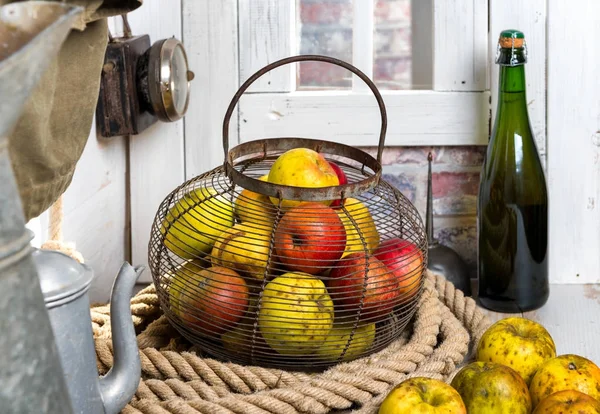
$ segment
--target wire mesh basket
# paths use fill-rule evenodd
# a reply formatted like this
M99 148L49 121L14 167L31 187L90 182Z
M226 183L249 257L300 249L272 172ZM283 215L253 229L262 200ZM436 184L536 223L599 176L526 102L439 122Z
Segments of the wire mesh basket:
M280 60L264 67L248 79L235 94L225 115L223 126L225 164L185 182L167 195L159 207L153 223L149 245L149 263L162 310L172 325L186 338L216 358L235 362L287 369L319 369L368 355L384 348L400 336L414 313L423 285L423 273L427 265L427 240L422 221L416 209L402 193L381 178L381 164L387 121L383 99L373 82L354 66L333 58L316 55L301 55ZM241 96L254 81L267 72L282 65L308 60L330 63L350 70L366 83L375 96L382 117L377 159L357 148L334 142L305 138L277 138L254 140L229 149L229 120Z

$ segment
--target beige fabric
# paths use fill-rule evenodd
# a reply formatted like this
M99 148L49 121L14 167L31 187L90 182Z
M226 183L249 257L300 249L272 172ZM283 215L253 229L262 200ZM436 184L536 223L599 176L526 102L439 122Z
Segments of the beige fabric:
M125 13L141 6L141 0L71 0L66 2L86 7L85 12L75 25L62 47L28 100L20 119L9 138L9 151L23 205L26 221L37 216L47 209L68 187L89 135L98 97L101 70L108 37L106 17ZM0 0L0 4L11 2Z

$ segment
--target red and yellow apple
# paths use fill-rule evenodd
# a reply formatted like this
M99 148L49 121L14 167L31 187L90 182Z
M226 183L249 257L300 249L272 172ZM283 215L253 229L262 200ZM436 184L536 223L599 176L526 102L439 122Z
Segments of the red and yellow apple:
M489 327L479 341L476 352L476 360L499 363L510 367L519 373L524 380L529 385L533 376L539 367L547 360L556 356L556 349L555 344L550 334L543 326L536 322L522 317L508 317L498 321Z
M597 400L584 393L574 390L564 390L553 393L546 397L537 405L532 414L600 414L600 401Z
M350 320L360 311L361 322L375 322L383 319L392 312L395 306L399 304L400 292L395 275L379 260L371 255L367 255L363 252L356 252L338 261L329 273L327 284L329 292L336 307L336 311L346 320Z
M379 246L373 253L374 256L385 264L394 274L397 280L400 292L401 299L404 303L412 298L418 292L423 272L423 255L420 249L414 243L396 237L381 242Z
M413 377L402 382L392 389L385 398L378 411L378 414L402 414L417 413L440 414L466 414L467 410L458 392L449 385L440 380L426 377Z
M547 360L539 367L532 379L529 388L534 407L541 401L549 395L562 390L576 390L588 395L595 399L600 401L600 368L592 361L584 357L572 354L565 354Z
M275 208L270 201L269 197L246 189L242 189L234 204L234 213L241 223L252 223L270 228L273 224L274 218L277 212ZM259 178L260 181L267 181L268 175L264 175Z
M221 234L215 243L211 252L211 258L213 265L228 267L233 269L247 276L260 280L264 279L265 274L267 270L270 248L271 236L271 230L255 224L239 223Z
M208 336L220 335L237 324L247 311L249 300L248 288L244 279L234 270L219 266L204 268L193 259L181 266L172 274L168 288L170 305L173 312L182 322L199 333Z
M334 186L339 185L339 180L335 171L323 155L311 149L305 148L295 148L285 152L278 157L271 167L268 176L268 182L275 184L297 187L316 188ZM281 203L282 208L287 209L291 207L299 205L303 201L295 200L287 200L283 199ZM270 197L273 204L278 205L280 200L275 197ZM322 204L329 206L332 201L323 201Z
M348 198L344 200L344 208L335 209L343 223L346 230L346 246L342 258L354 252L366 251L371 254L379 245L380 237L374 221L367 207L360 201L354 198Z
M338 178L339 184L337 185L344 185L348 183L347 177L344 171L334 162L333 161L329 161L329 163L335 172ZM335 208L341 206L341 201L340 199L336 199L332 201L330 206Z
M532 404L527 386L521 376L511 368L500 364L476 361L465 366L455 375L451 382L451 386L455 388L461 396L464 403L469 413L500 413L527 414L531 413Z
M282 217L275 231L274 244L277 259L290 270L303 272L311 274L317 274L331 267L343 254L346 244L346 230L341 220L332 208L316 202L305 202L289 209Z

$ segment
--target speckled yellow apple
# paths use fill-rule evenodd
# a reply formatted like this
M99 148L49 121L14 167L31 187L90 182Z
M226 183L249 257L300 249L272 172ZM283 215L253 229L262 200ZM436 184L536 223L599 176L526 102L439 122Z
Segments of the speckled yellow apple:
M506 366L496 363L475 361L465 366L456 374L451 383L461 396L464 403L469 413L488 414L531 414L532 405L527 386L521 376L514 370Z
M217 239L211 252L211 259L213 264L232 268L241 273L252 278L260 280L264 279L265 273L267 269L270 247L270 230L257 225L243 223L239 223L222 233Z
M377 414L407 414L411 413L420 414L466 414L467 410L460 396L457 391L443 381L426 377L413 377L402 382L392 389L388 394L380 406Z
M323 155L313 150L306 148L295 148L285 152L278 157L271 167L268 176L268 182L275 184L298 187L317 188L339 185L339 180L335 171ZM282 208L286 209L300 204L303 201L289 200L283 199L281 203ZM276 197L270 197L273 204L278 205L279 201ZM330 205L332 201L322 201L323 204Z
M584 357L572 354L564 354L548 360L540 367L533 377L529 389L534 406L549 395L562 390L576 390L586 394L597 400L600 400L600 368L592 361Z
M336 212L342 221L346 230L346 245L342 258L354 252L365 251L365 246L368 253L372 253L379 245L380 239L374 220L367 207L360 201L354 198L347 198L344 202L343 207L336 208Z
M537 405L532 414L600 414L600 401L597 400L581 392L574 390L564 390L553 393L546 397Z
M556 349L554 341L548 331L540 323L521 317L508 317L498 321L488 328L479 342L476 353L476 360L499 363L510 367L519 373L528 386L536 371L545 361L556 356Z
M323 282L316 277L303 272L288 272L271 280L264 288L258 319L258 325L265 341L277 352L284 355L299 355L312 353L318 349L326 339L333 325L334 309L332 301Z
M271 228L273 223L277 210L270 201L269 197L246 189L242 189L234 204L234 213L241 223L252 223ZM259 181L267 181L268 174L259 177Z
M356 326L352 323L345 323L341 324L335 323L332 328L323 344L318 349L316 354L325 359L330 361L334 361L341 357L343 352L342 361L347 361L355 358L359 356L370 348L374 341L376 329L375 323L370 323Z
M190 192L177 201L167 213L160 228L161 233L166 234L164 243L167 248L180 257L187 259L191 259L210 252L218 236L227 229L233 226L234 222L233 206L224 196L219 194L214 188L201 187Z

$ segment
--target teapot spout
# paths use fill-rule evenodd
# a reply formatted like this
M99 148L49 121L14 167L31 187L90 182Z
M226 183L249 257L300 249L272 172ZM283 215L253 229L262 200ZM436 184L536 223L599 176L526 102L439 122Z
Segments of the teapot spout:
M133 397L138 387L141 376L141 366L137 342L131 316L130 301L134 286L139 276L144 270L144 266L133 267L126 261L122 266L113 285L111 299L111 323L114 359L113 366L105 376L100 379L100 390L106 414L118 414Z

